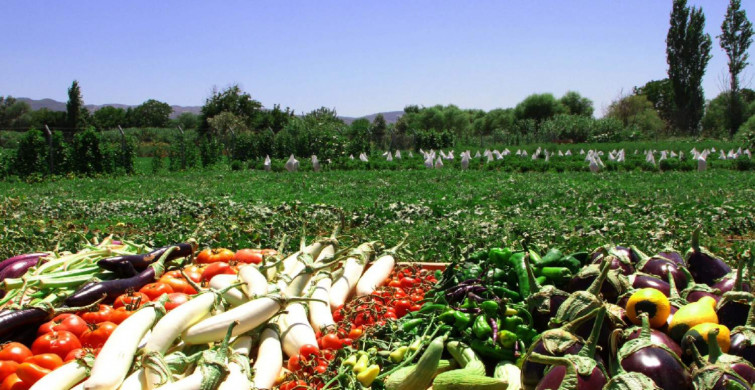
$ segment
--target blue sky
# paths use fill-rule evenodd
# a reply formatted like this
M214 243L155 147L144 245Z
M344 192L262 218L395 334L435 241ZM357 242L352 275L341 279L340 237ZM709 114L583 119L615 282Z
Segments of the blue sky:
M0 2L0 17L6 37L0 41L0 95L67 100L66 90L74 78L80 81L85 102L137 104L151 98L179 105L202 105L214 87L223 88L235 82L269 108L277 102L301 112L322 106L335 107L340 115L359 116L381 111L401 110L406 105L455 104L463 108L489 109L514 106L529 94L547 92L560 96L568 90L576 90L594 101L597 116L620 94L630 92L632 87L666 75L665 44L671 0L397 1L11 1ZM689 1L704 8L707 30L715 41L704 84L707 99L718 95L727 77L726 57L716 40L728 0ZM749 19L755 19L755 1L744 0ZM753 66L748 66L744 83L752 88Z

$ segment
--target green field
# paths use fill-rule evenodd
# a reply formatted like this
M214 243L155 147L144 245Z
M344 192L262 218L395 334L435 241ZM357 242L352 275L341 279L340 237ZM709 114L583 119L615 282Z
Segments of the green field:
M76 249L88 239L109 234L152 245L165 245L195 236L202 245L238 248L252 246L276 247L285 232L291 239L289 249L297 245L304 225L308 238L326 234L342 222L345 242L379 238L389 245L397 242L406 232L417 260L443 261L466 251L517 240L526 232L540 247L557 246L569 250L590 249L607 243L632 244L651 252L669 245L683 251L694 226L703 225L704 244L727 256L752 244L755 233L755 176L752 171L712 170L705 172L612 172L514 173L492 170L335 171L286 173L245 170L232 172L225 166L216 169L148 175L150 159L139 159L139 174L125 177L67 178L31 183L16 181L0 182L0 257L31 250Z

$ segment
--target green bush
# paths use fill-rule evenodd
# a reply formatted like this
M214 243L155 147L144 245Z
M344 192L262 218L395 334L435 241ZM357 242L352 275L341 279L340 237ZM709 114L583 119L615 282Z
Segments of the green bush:
M19 140L18 148L13 163L13 172L18 175L24 177L34 173L45 173L49 171L48 152L48 145L41 131L35 129L31 129L25 133L23 137Z
M88 175L104 172L104 165L103 154L101 149L99 136L92 126L83 131L75 134L72 145L72 166L75 172Z

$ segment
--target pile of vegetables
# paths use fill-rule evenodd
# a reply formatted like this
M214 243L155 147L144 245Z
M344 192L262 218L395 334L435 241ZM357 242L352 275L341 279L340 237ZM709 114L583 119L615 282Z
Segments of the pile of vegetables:
M700 245L697 231L685 256L670 249L650 257L634 247L609 246L567 255L553 247L541 254L527 239L510 247L490 248L444 264L414 263L402 240L390 248L375 240L343 247L336 232L300 246L294 253L284 253L285 239L278 249L248 249L202 248L194 241L155 249L109 238L85 246L79 253L46 252L17 256L0 263L0 289L3 293L0 315L0 390L41 389L428 389L751 389L755 380L755 314L750 251L738 256L735 269Z

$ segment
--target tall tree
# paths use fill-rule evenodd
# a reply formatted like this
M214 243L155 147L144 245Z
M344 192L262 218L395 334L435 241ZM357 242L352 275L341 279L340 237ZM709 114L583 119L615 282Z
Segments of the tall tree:
M710 52L712 44L710 35L704 33L705 17L701 8L687 7L687 0L674 0L670 18L670 27L666 38L667 50L668 75L672 85L674 94L674 113L672 117L672 122L677 129L687 134L699 134L700 123L704 110L704 96L701 82L707 65L711 57Z
M83 100L78 81L74 80L71 86L68 90L68 100L66 104L67 116L67 122L70 133L74 133L79 129L84 127L82 112L85 108L83 105Z
M559 102L564 106L567 114L584 116L588 117L592 117L594 111L593 102L589 99L580 95L578 92L572 91L568 91L560 98Z
M387 124L383 115L379 112L374 119L371 127L371 131L373 139L378 148L382 148L387 129Z
M728 109L728 124L730 135L734 135L740 126L744 121L744 106L739 93L739 75L748 64L748 51L753 39L753 27L751 22L747 18L745 10L741 9L741 0L730 0L724 20L721 26L722 34L718 36L721 46L727 54L729 60L728 65L730 76L730 89Z
M154 127L163 128L168 127L170 114L174 111L169 104L154 99L150 99L133 109L133 114L138 126L141 127Z
M209 119L223 112L230 112L241 118L251 128L255 122L262 106L260 102L255 100L247 93L242 91L238 85L233 85L222 91L214 90L212 96L208 98L201 110L199 133L205 135L209 133L210 126Z

